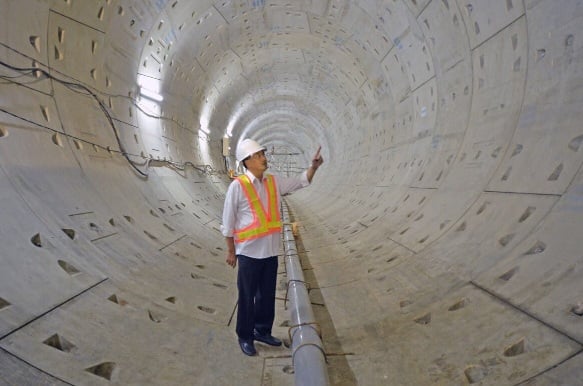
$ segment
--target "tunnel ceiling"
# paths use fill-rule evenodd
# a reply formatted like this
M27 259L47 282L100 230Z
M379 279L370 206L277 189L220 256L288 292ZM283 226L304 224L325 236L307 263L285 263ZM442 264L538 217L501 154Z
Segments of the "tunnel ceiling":
M384 21L382 14L398 4L368 13L357 3L319 1L307 3L271 2L267 4L260 1L252 4L232 2L217 3L207 9L195 2L168 2L152 25L147 46L143 48L139 73L160 80L162 93L188 99L195 115L206 117L203 125L208 125L213 136L234 135L234 140L241 136L260 136L273 132L269 137L284 142L298 134L311 140L331 142L332 136L325 136L324 132L338 126L346 127L346 122L340 118L346 111L346 104L353 100L368 98L370 104L380 94L388 98L388 83L383 73L382 63L393 46L388 27L390 20ZM265 121L279 121L279 125L273 128ZM370 113L367 109L362 112L363 118ZM361 87L367 87L369 95L362 91Z
M0 0L0 290L0 384L117 384L292 385L294 360L288 349L259 348L260 358L241 358L232 324L237 295L236 274L224 264L225 245L220 230L224 195L233 173L242 172L233 158L237 142L250 136L267 146L271 171L293 175L305 169L320 144L325 161L310 187L285 197L296 230L298 250L325 348L332 385L470 384L509 385L581 384L583 364L582 204L583 200L583 6L580 0L143 0ZM291 322L286 305L286 275L281 271L274 334L285 338Z

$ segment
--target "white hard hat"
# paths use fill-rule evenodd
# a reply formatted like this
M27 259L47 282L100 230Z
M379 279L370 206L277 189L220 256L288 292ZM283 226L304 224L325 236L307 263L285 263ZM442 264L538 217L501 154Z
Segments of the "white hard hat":
M256 141L249 139L245 139L239 143L236 150L236 159L240 162L257 152L266 150L266 148L260 145Z

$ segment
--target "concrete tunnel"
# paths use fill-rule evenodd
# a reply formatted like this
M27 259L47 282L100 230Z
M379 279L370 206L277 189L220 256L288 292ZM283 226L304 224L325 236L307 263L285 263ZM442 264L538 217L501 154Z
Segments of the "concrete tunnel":
M295 366L289 349L257 345L259 357L247 358L239 350L233 325L237 298L236 272L225 264L225 243L219 229L229 170L238 171L233 152L240 139L253 138L267 146L271 172L292 176L307 167L319 144L325 161L310 187L285 197L297 230L298 253L323 342L330 385L583 385L583 2L578 0L198 0L0 0L0 385L293 385ZM280 263L274 335L287 339L289 327L285 266Z

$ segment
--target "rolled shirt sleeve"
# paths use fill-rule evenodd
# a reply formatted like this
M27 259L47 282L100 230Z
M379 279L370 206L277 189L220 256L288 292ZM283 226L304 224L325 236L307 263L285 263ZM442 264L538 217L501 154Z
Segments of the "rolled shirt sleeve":
M235 228L238 196L237 191L240 185L235 179L230 185L227 191L225 199L222 219L221 230L224 237L233 237Z
M307 177L307 171L304 171L300 177L286 177L276 176L276 182L281 196L295 191L302 188L309 186L310 184Z

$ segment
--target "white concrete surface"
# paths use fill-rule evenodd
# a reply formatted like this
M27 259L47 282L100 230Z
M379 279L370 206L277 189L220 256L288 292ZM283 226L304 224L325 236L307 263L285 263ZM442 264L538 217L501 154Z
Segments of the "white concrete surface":
M583 2L576 0L224 0L0 0L0 385L293 385L293 368L289 350L258 345L260 357L247 359L238 349L233 323L236 300L236 274L224 262L224 241L219 231L222 202L235 159L223 156L223 138L229 135L232 155L238 140L249 136L266 144L274 172L289 174L305 168L319 144L326 162L309 188L287 197L300 233L298 241L315 312L321 325L333 385L583 385L583 231ZM284 305L286 277L281 265L275 334L285 338L289 321ZM145 98L146 91L162 96L162 102Z

